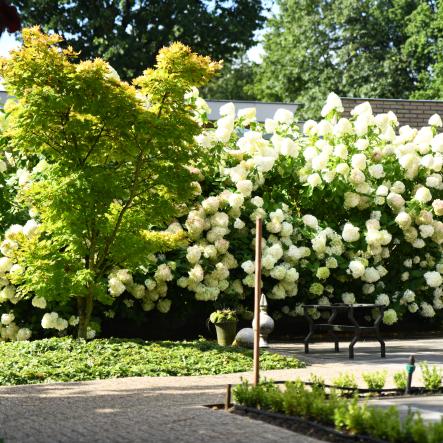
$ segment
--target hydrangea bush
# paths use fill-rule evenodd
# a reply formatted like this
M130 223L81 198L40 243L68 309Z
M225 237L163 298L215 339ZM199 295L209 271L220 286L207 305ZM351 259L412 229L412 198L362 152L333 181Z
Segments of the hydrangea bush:
M341 117L343 108L338 96L330 94L322 112L323 119L319 122L307 121L301 130L291 112L281 109L263 124L256 122L254 109L236 111L232 103L220 108L221 117L214 128L206 130L198 137L199 144L213 152L213 165L202 165L201 200L184 221L172 224L169 229L185 231L191 242L181 260L180 271L161 279L157 274L147 281L146 296L155 298L166 292L169 281L192 293L197 300L221 302L234 299L250 301L254 282L254 246L255 220L259 215L264 221L263 256L263 288L270 300L281 300L281 310L273 315L300 315L302 302L326 304L333 302L375 302L387 306L383 323L392 325L406 312L432 318L443 306L441 244L443 240L443 204L442 195L443 135L437 131L443 125L439 116L432 116L427 127L417 130L407 126L399 127L396 116L391 112L374 116L369 103L363 103L352 110L350 119ZM313 317L321 315L312 310Z
M108 275L108 291L115 303L102 309L103 315L112 318L118 313L119 299L130 309L147 312L155 309L164 314L174 308L173 299L190 298L220 306L251 305L254 282L255 219L260 216L263 220L263 291L270 301L275 317L302 315L302 303L373 302L385 305L384 323L391 326L406 313L432 318L443 308L443 264L441 255L443 202L442 184L443 148L442 120L435 114L429 121L429 126L419 129L399 125L394 113L374 115L368 102L353 108L350 119L342 117L343 109L339 96L330 94L322 111L322 121L306 121L301 129L291 112L281 109L263 124L256 121L255 108L236 110L232 102L219 108L221 117L212 128L207 119L208 107L193 89L184 98L197 107L195 118L202 126L202 133L195 138L206 154L192 168L199 181L194 183L196 198L183 217L172 222L166 231L185 234L189 246L163 254L146 256L146 265L132 269L116 268ZM1 317L3 338L28 338L28 329L18 329L14 320L20 290L10 283L21 270L11 257L18 241L28 241L38 229L38 217L21 226L12 226L6 233L1 248L0 268L2 289L0 294L5 318ZM45 299L35 296L19 303L31 303L33 316L38 309L42 327L65 331L79 320L75 316L61 315L53 304L49 310ZM312 309L310 313L315 319L321 314Z

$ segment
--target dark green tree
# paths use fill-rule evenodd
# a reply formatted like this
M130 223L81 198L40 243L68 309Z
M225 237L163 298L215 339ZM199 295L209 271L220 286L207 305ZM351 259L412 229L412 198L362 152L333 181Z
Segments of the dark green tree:
M407 25L407 32L409 37L404 47L404 53L410 61L410 68L417 80L417 89L412 96L415 98L428 99L443 99L443 1L423 1L420 5L409 18Z
M236 58L237 54L254 45L254 31L263 25L262 0L195 0L191 1L175 0L78 0L71 1L47 0L18 0L13 3L19 8L22 21L25 26L39 25L47 32L53 31L62 36L67 44L71 45L81 52L81 60L101 57L108 61L118 72L122 78L127 79L141 74L145 66L152 66L159 49L175 41L179 41L189 46L195 51L213 58L229 61Z
M219 75L211 80L208 85L202 88L200 95L207 99L245 100L255 100L255 95L253 91L250 87L254 80L254 64L243 57L232 63L225 63Z
M410 36L410 17L425 0L278 0L279 11L268 23L269 29L264 38L265 53L263 64L257 67L254 90L260 99L303 102L306 116L318 116L321 104L328 92L333 91L342 96L401 98L409 97L415 90L420 73L414 71L410 58L404 47Z

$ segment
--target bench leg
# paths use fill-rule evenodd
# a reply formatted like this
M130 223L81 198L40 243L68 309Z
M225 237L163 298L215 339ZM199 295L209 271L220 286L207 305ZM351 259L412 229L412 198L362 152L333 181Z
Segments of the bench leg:
M309 354L309 341L313 334L315 329L314 323L311 317L310 317L306 308L304 308L304 314L306 319L307 319L309 326L309 331L307 335L304 340L304 350L305 354Z
M384 314L384 307L380 307L379 310L379 315L375 321L374 323L374 327L376 335L377 340L379 341L380 345L381 358L385 358L386 356L385 347L385 343L381 336L380 331L380 325L382 321Z
M360 326L356 320L354 316L354 310L352 306L353 305L351 305L348 312L348 318L354 326L355 328L355 334L349 346L349 359L354 359L354 347L356 343L357 343L360 337L361 329L360 331Z
M349 346L349 359L354 359L354 347L355 345L358 341L360 337L358 336L360 335L356 335L352 340Z
M333 309L333 310L328 320L328 324L331 325L331 329L329 329L328 334L333 342L334 342L334 348L336 353L340 352L339 351L339 340L337 336L332 328L333 326L333 322L337 314L337 309Z

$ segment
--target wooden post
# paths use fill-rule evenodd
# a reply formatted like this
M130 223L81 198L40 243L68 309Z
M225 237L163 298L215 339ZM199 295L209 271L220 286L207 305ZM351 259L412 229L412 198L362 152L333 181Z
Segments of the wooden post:
M259 382L259 352L260 330L260 309L261 287L261 254L262 246L261 248L262 236L262 222L261 218L256 218L256 233L255 256L255 283L254 306L254 342L253 365L253 382L256 386Z

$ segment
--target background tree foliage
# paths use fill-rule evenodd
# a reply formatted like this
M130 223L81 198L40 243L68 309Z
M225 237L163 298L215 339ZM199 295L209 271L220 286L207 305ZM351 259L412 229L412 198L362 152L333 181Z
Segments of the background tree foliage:
M187 47L178 43L160 51L155 69L148 69L130 85L120 80L105 61L100 59L76 63L76 53L70 48L60 51L61 36L43 34L36 28L23 30L24 47L12 53L10 59L0 59L0 71L9 93L18 99L7 108L9 122L5 134L9 141L9 147L24 156L36 156L41 160L29 184L21 188L18 198L24 205L33 209L41 223L38 235L29 239L19 233L15 240L20 246L15 252L15 259L24 270L15 276L23 297L30 292L46 299L77 303L80 320L78 336L85 337L95 301L111 304L112 300L107 291L107 275L116 267L134 269L145 264L150 253L176 247L182 237L149 231L153 227L160 227L185 208L184 204L194 195L192 183L196 177L188 166L200 156L200 151L193 138L201 131L193 116L194 105L184 103L184 94L194 87L202 86L219 68L218 64L195 54Z
M255 95L251 87L254 81L254 64L248 61L245 55L234 62L228 63L224 63L223 69L221 70L220 75L212 79L206 86L201 89L200 94L207 99L236 100L255 100Z
M443 73L442 52L442 1L417 0L278 0L279 11L268 23L269 29L264 38L265 55L263 64L258 66L255 73L254 92L259 99L303 102L305 116L318 116L321 102L331 90L342 96L400 98L416 97L443 98L443 89L439 87Z
M108 61L119 73L125 79L140 75L145 67L154 65L156 55L161 48L175 41L188 45L196 52L210 56L214 59L232 60L240 53L254 44L253 37L254 31L263 24L262 0L233 0L228 2L220 0L195 0L191 1L173 0L82 0L69 1L49 0L18 0L13 3L19 8L22 21L25 26L40 25L46 32L53 31L63 36L64 40L81 52L80 57L84 60L96 57L101 57Z
M417 79L417 89L412 95L413 98L431 99L443 99L443 2L439 0L437 1L423 1L411 15L407 23L407 30L409 37L404 47L404 51L410 62L410 68Z

